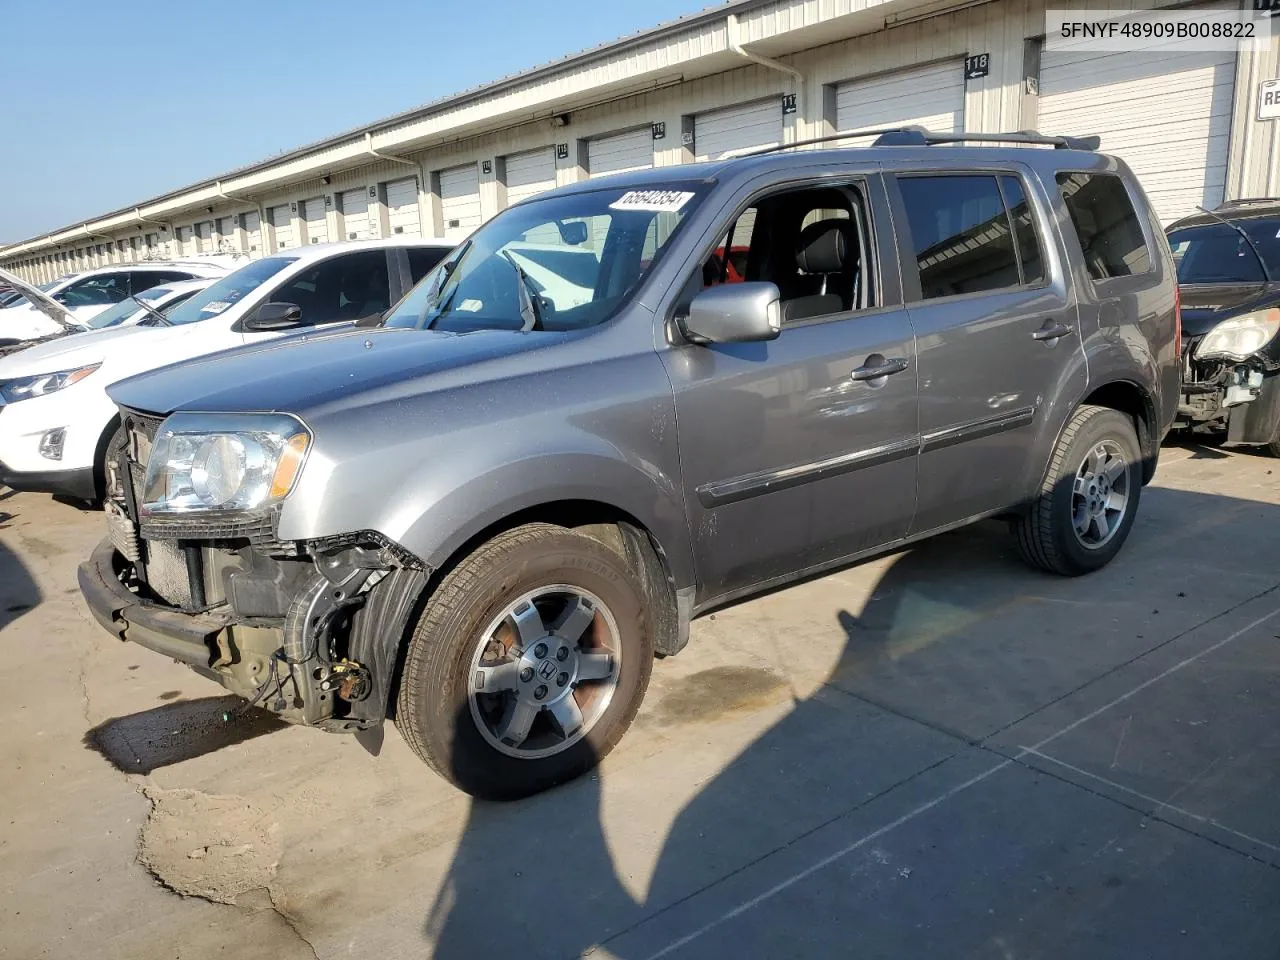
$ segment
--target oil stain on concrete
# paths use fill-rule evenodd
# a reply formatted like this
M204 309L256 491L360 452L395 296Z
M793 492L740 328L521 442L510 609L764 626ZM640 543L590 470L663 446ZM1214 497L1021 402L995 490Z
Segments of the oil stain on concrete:
M647 722L662 726L710 721L736 711L757 708L786 698L786 679L766 669L744 666L726 665L707 669L673 681L666 685L661 698L647 713Z

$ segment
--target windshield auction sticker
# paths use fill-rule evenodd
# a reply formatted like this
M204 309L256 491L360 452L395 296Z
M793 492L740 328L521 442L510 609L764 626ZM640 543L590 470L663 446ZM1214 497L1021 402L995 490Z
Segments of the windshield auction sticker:
M1128 10L1072 10L1050 9L1046 11L1045 49L1064 52L1108 51L1166 53L1181 51L1237 51L1241 44L1263 48L1271 43L1275 21L1266 11L1231 9L1180 9L1136 11Z
M669 190L637 190L625 192L616 202L609 204L611 210L625 211L676 212L683 208L695 193Z

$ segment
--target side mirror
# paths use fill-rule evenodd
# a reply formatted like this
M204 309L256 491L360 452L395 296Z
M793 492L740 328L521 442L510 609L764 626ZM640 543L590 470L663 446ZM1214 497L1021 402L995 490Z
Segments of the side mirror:
M291 329L302 325L302 308L296 304L285 302L269 302L262 305L255 314L244 321L244 329L265 332Z
M697 294L690 303L688 315L680 321L682 331L692 341L700 343L727 343L775 340L780 335L781 323L780 293L775 284L764 282L745 282L712 287Z

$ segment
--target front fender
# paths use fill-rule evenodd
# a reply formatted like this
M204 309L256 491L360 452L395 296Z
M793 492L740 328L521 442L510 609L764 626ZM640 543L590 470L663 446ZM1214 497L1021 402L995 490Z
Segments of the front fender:
M443 565L464 544L505 518L528 509L564 501L590 501L603 504L630 515L654 536L678 588L693 583L692 554L682 498L673 478L655 469L654 465L628 462L616 454L582 450L551 455L541 455L499 465L476 477L465 486L451 490L409 524L402 535L391 537L435 569Z

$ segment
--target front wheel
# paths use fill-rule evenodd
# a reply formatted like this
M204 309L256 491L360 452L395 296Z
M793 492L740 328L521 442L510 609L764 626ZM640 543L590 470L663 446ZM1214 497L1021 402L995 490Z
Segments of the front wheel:
M398 696L397 723L410 747L432 768L467 793L486 799L513 799L530 795L571 779L591 768L613 748L633 720L647 687L653 660L654 614L646 605L643 584L621 555L594 537L550 524L529 524L501 534L482 545L445 576L427 603L409 644Z
M1020 554L1029 564L1060 575L1075 576L1102 568L1116 556L1128 535L1136 515L1142 487L1142 456L1132 418L1109 408L1085 406L1075 412L1055 447L1039 496L1013 525Z

